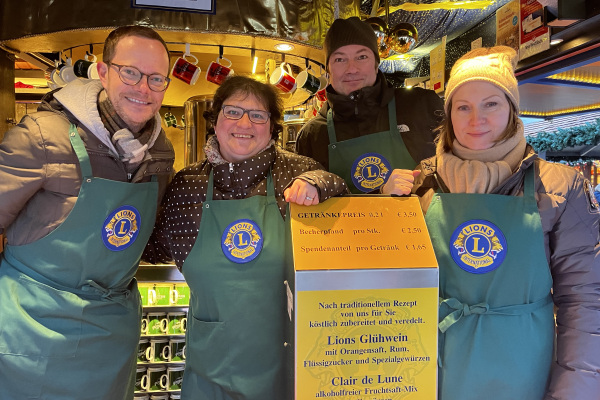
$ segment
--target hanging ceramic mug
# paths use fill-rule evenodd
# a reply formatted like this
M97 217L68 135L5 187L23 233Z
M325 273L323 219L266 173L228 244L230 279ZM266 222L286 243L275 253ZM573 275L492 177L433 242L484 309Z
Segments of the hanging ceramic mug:
M59 69L54 69L51 73L50 77L51 83L52 83L58 87L62 87L66 85L67 82L66 82L61 78L59 73Z
M71 58L67 58L65 62L59 66L59 73L60 77L64 82L68 83L76 79L77 77L74 72L74 69L72 64L72 60Z
M311 96L315 94L320 88L321 82L319 78L313 74L311 69L307 68L299 73L296 80L297 88L303 90Z
M171 72L172 76L184 82L189 85L194 85L198 78L201 71L200 67L197 66L198 60L196 57L191 54L185 54L176 60L174 64ZM188 61L185 57L190 57L194 59L193 63Z
M222 84L225 79L230 76L234 74L234 72L231 68L232 62L226 58L222 57L218 57L216 62L212 61L209 65L206 72L206 80L210 82L214 83L218 85ZM224 65L225 62L228 65Z
M176 127L177 125L177 121L176 117L170 112L166 112L164 116L165 123L167 127Z
M319 101L323 102L327 100L326 91L326 89L328 85L328 79L325 73L319 77L320 83L320 89L316 92L315 96Z
M99 79L97 68L97 57L93 54L86 53L85 57L81 60L77 60L73 65L74 74L78 77L86 79Z
M286 93L293 92L296 88L296 79L293 77L291 67L288 63L283 62L280 66L275 69L270 79L270 83L278 88L282 91Z

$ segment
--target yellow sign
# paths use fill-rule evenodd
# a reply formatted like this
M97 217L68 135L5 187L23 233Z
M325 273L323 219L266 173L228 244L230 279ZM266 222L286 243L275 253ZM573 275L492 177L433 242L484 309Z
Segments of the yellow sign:
M437 94L445 92L445 62L446 40L446 36L443 36L441 44L433 49L430 53L430 82L431 86L430 89L433 89Z
M300 206L291 204L291 226L295 270L343 269L364 268L425 268L438 267L418 199L414 197L384 197L363 196L334 198L315 206Z
M303 291L297 293L298 306L296 324L296 399L382 400L419 399L436 399L437 347L437 281L436 287L395 289L363 290Z

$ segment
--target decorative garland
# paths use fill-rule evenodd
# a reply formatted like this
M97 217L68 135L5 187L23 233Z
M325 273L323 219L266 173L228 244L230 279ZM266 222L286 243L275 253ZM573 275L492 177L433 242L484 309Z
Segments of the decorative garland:
M527 141L534 149L536 152L549 151L559 151L565 148L570 147L586 145L595 145L600 143L600 118L593 123L589 123L568 129L563 129L559 128L556 132L540 132L535 136L528 136Z
M570 166L578 166L593 163L598 161L598 159L591 158L587 158L583 159L583 158L570 157L564 158L552 156L548 157L546 157L546 161L555 162L555 163L559 163Z

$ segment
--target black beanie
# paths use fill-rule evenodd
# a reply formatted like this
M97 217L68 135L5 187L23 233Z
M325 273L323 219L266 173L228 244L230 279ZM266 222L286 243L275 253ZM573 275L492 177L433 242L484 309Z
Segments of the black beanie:
M371 26L367 23L363 22L357 17L351 17L346 19L336 19L332 24L327 33L325 38L324 47L326 54L326 67L332 53L339 48L348 45L362 45L372 50L379 65L380 59L378 52L378 47L377 38Z

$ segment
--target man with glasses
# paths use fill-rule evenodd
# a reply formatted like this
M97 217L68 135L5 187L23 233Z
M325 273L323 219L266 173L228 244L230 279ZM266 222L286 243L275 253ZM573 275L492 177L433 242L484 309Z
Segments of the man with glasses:
M133 398L136 358L141 322L139 295L134 275L143 250L154 225L157 206L173 173L174 151L161 126L159 111L169 81L169 51L163 39L149 27L127 26L112 31L105 42L103 60L98 65L99 80L77 80L45 96L37 112L25 116L17 126L7 132L0 146L0 231L7 239L0 266L0 396L3 400L30 399L94 399L117 400Z

